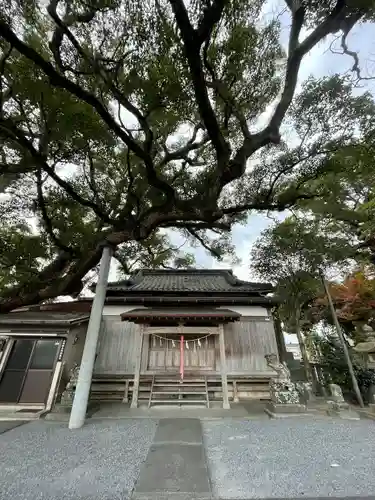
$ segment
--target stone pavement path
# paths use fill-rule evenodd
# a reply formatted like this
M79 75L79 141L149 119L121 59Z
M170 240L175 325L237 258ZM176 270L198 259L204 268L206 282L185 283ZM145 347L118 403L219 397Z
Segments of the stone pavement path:
M0 434L1 434L19 426L23 425L23 424L27 423L26 421L12 420L4 420L0 421Z
M375 423L367 420L353 422L329 419L309 419L266 420L222 419L207 421L180 418L155 420L149 419L90 421L80 430L70 431L64 423L36 421L13 429L0 435L0 500L16 499L97 500L148 500L269 499L308 500L339 499L354 500L375 498L375 452L374 439Z
M153 443L148 454L146 461L141 470L132 498L136 500L146 500L163 495L163 498L190 500L195 497L201 499L212 498L209 475L203 442L202 426L200 420L179 418L180 419L164 419L160 420Z

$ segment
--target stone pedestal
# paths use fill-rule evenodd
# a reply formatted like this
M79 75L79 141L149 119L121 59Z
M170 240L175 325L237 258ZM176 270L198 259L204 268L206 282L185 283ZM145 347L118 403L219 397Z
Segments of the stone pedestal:
M268 415L274 418L284 418L290 416L294 416L306 414L306 406L300 403L300 399L298 391L296 389L295 384L289 381L284 381L272 380L270 384L270 391L271 399L270 403L266 406L265 411Z
M276 404L270 401L265 408L265 412L272 418L283 418L287 417L303 415L307 415L306 410L306 406L301 404Z
M331 394L331 398L328 402L328 407L327 411L328 415L350 420L359 420L360 418L358 414L350 408L349 404L345 401L342 392L341 388L336 384L330 384L329 387Z
M327 414L331 416L335 416L347 420L359 420L360 418L357 412L353 411L347 403L341 403L333 401L328 401L328 405Z

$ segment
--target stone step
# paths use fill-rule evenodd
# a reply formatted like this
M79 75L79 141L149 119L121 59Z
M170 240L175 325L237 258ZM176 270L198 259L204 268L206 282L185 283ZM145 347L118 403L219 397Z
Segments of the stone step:
M203 387L201 386L205 387L205 383L204 382L200 384L197 382L187 382L182 384L169 382L170 383L160 382L155 382L154 385L154 387Z
M177 405L184 404L182 405L189 404L194 404L201 403L205 405L205 400L201 399L202 400L186 399L188 400L170 399L157 399L151 401L151 405L156 404L154 403L160 404L158 403L169 404L173 404Z
M177 395L175 396L182 395L197 395L206 394L206 391L183 391L179 392L171 391L152 391L153 396L154 395L158 394L162 394Z
M154 382L167 382L178 383L197 382L204 383L205 381L204 377L186 377L182 380L178 377L169 377L155 376ZM152 381L152 377L144 377L140 376L140 381ZM217 378L212 378L211 381L213 382L217 382L221 379L219 377Z

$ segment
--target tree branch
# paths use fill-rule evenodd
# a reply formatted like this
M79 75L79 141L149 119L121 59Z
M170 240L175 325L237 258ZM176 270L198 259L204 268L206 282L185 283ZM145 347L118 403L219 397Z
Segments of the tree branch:
M299 49L299 37L303 24L305 16L305 9L301 5L292 12L292 24L289 38L288 51L288 55L284 87L280 100L269 123L270 138L272 142L279 142L279 128L290 105L293 98L297 82L300 65L304 54Z
M70 195L76 202L93 210L96 215L105 222L112 225L114 223L105 213L101 211L97 204L84 198L75 191L70 184L57 175L53 168L48 165L43 155L36 150L31 141L27 139L23 132L10 121L4 119L0 119L0 127L9 138L17 141L20 146L26 151L28 152L35 162L35 165L44 170L58 185L64 189L66 193Z
M42 183L43 185L41 169L38 169L36 173L37 185L37 194L38 206L42 215L44 226L47 233L57 248L66 252L73 256L77 252L71 248L67 246L55 235L52 222L48 215L48 214L43 194L43 190Z
M302 42L298 43L299 36L305 16L305 9L300 2L294 2L294 9L292 12L292 24L289 42L288 56L284 88L279 102L270 121L268 128L269 128L271 142L279 142L279 128L291 103L295 92L300 65L303 58L313 47L329 34L333 33L341 28L345 25L349 32L356 22L364 15L364 11L358 10L351 14L348 6L346 0L337 0L335 7L322 23Z
M280 143L280 126L293 99L296 87L300 65L303 58L316 44L329 34L341 28L343 21L355 20L354 23L363 16L363 12L356 11L352 15L345 0L337 0L336 5L325 19L303 42L299 43L299 37L305 17L305 8L302 3L295 0L288 0L287 4L292 8L292 25L289 40L289 46L286 72L282 94L268 125L260 132L244 139L243 143L229 163L228 168L220 175L218 189L241 176L245 171L247 159L255 152L268 143ZM345 18L346 14L350 17Z
M267 200L250 203L246 203L239 205L220 209L221 215L234 215L243 212L253 210L260 210L264 211L266 210L279 211L283 211L289 208L293 205L299 200L308 199L312 199L318 195L314 194L300 193L296 193L286 202L277 202L269 203Z
M198 27L197 31L197 35L200 46L208 39L211 37L211 34L214 27L220 20L224 10L225 6L229 3L228 0L213 0L210 6L206 8L201 22Z
M21 40L17 36L4 20L0 18L0 35L11 44L13 45L15 49L38 66L49 78L52 85L62 88L66 90L95 109L99 115L107 125L137 156L143 160L147 160L147 154L116 122L97 97L59 73L55 69L52 64L47 61L36 51Z
M190 220L184 221L180 221L176 220L176 221L165 222L160 225L160 227L168 227L185 228L189 227L198 230L210 229L214 228L224 231L230 231L230 225L225 223L221 223L213 222L212 223ZM217 219L222 218L218 216Z
M101 66L99 61L89 55L81 46L67 26L58 15L56 11L59 0L51 0L47 10L50 15L58 27L59 32L65 34L79 55L92 66L94 74L101 78L111 92L114 98L127 110L134 115L140 124L145 134L144 149L141 149L142 153L142 158L146 168L146 173L149 183L167 194L168 198L173 198L175 195L174 189L166 181L159 177L154 167L151 155L153 140L153 133L146 119L137 107L133 105L130 101L114 84L111 78ZM127 134L127 138L138 147L137 143L133 140L130 134ZM130 149L134 150L130 145L124 141ZM73 24L74 20L72 16L70 24Z
M183 41L184 48L188 62L197 104L208 135L215 149L218 163L220 165L226 164L230 155L230 146L225 140L223 136L218 122L210 102L208 94L201 62L200 49L200 44L196 32L192 26L189 19L188 13L184 4L184 0L169 0ZM220 0L218 4L225 3Z
M51 41L49 45L52 52L54 56L56 62L61 71L69 70L75 73L78 73L73 68L67 67L63 64L60 53L60 49L63 39L64 31L62 27L58 26L54 32ZM91 21L95 16L96 12L95 9L81 14L71 15L67 13L64 20L65 24L69 26L73 24L77 21L86 23ZM59 2L59 0L51 0L47 10L53 19L55 14L57 18L56 10ZM79 72L81 74L83 73Z
M362 77L359 62L359 57L357 52L353 51L348 48L347 41L347 37L349 33L353 27L357 20L353 18L353 20L349 23L347 25L343 31L343 34L341 38L341 46L343 50L343 54L347 55L353 58L354 62L351 71L355 73L357 76L358 81L363 80L374 80L375 77Z
M190 227L186 227L187 231L196 239L197 239L202 246L212 255L216 258L219 259L221 258L221 254L217 251L209 246L204 240L197 232L196 230Z
M206 134L200 141L196 142L195 141L198 131L202 126L199 124L195 126L193 134L191 138L186 144L186 145L179 149L171 152L165 147L165 155L163 159L159 162L158 167L159 168L164 165L172 161L180 159L189 160L187 156L189 152L196 150L200 148L204 145L208 143L209 138Z

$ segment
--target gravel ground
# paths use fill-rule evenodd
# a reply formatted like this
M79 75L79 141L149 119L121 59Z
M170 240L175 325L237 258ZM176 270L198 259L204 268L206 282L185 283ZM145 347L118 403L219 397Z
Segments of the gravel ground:
M146 457L155 433L157 421L146 419L115 421L90 422L81 429L74 431L69 430L66 424L39 421L24 425L0 435L0 500L35 500L53 499L62 500L125 500L129 497L139 473L139 469Z
M369 420L349 421L329 419L296 418L281 420L254 420L222 419L202 422L206 452L214 496L227 499L336 497L365 496L375 498L375 449L373 445L375 422ZM0 500L51 500L128 500L153 441L158 420L142 419L90 421L80 430L70 431L65 423L36 421L13 429L0 435Z
M359 495L375 497L375 448L374 444L375 422L369 420L349 421L326 419L317 420L313 419L292 418L281 420L226 420L202 422L207 455L214 496L229 499L311 497L346 497Z

